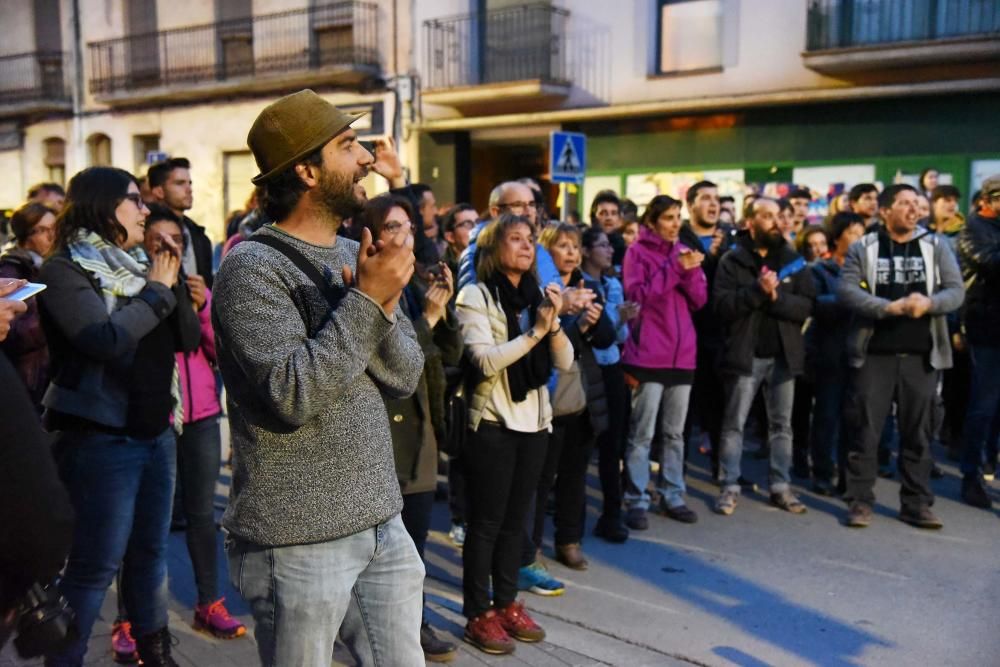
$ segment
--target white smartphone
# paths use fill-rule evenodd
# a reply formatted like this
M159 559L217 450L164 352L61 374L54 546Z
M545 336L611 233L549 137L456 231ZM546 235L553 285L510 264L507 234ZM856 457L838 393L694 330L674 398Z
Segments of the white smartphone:
M46 289L47 285L38 283L27 283L27 284L3 298L14 300L24 301L31 297L36 295Z

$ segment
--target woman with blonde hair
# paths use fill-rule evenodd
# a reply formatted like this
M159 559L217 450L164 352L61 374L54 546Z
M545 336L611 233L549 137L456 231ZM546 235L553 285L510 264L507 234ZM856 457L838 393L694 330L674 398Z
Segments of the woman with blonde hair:
M528 218L505 213L479 233L475 283L464 286L455 302L465 346L475 376L469 381L469 427L471 431L462 451L468 492L468 528L464 549L463 590L466 640L489 654L509 654L515 650L512 638L527 642L540 641L546 635L516 599L524 522L541 473L552 423L552 411L547 384L554 368L567 371L573 363L573 349L557 318L562 302L559 285L540 286L535 271L535 242Z

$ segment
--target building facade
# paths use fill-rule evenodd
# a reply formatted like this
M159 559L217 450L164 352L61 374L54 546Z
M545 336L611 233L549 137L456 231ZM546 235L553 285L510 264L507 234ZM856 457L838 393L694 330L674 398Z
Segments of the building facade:
M678 196L691 183L705 176L722 184L722 191L737 194L748 184L780 193L790 183L808 185L819 197L863 181L914 181L922 167L935 167L967 195L986 174L1000 172L1000 134L991 129L1000 103L1000 4L994 0L657 0L514 2L507 0L423 0L415 5L415 56L421 79L421 122L416 126L421 177L436 188L439 200L470 200L481 206L491 185L505 178L528 175L547 179L549 133L554 130L576 130L588 136L585 184L570 205L585 212L595 191L609 187L642 203L658 192Z
M150 163L171 155L191 159L195 194L191 217L205 225L215 240L221 240L227 213L241 209L252 192L251 177L258 172L246 144L247 132L261 108L284 94L309 86L337 105L368 113L354 125L363 138L398 134L405 103L397 103L397 72L409 71L407 28L397 39L396 28L409 24L407 4L399 1L245 0L7 0L0 4L0 25L17 26L0 45L0 172L0 209L19 206L31 184L42 181L66 182L72 174L90 165L114 165L142 175ZM372 176L369 191L386 188Z

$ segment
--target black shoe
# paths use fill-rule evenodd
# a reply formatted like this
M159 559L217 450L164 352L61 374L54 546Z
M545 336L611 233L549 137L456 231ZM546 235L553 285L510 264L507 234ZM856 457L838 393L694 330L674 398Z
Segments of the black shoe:
M887 479L891 479L895 476L895 472L891 462L883 464L879 464L877 473L879 477Z
M982 472L984 480L989 481L993 481L995 477L996 471L996 461L988 461L982 465Z
M982 481L975 474L963 477L961 488L961 496L964 502L974 507L986 509L992 509L992 504L991 499Z
M737 480L742 492L758 492L758 487L756 483L742 476L740 476Z
M942 479L945 475L943 470L935 463L932 466L930 473L930 479Z
M669 507L665 504L661 503L661 512L669 518L684 523L693 524L697 522L698 518L697 514L685 505L681 505L676 507Z
M171 650L172 638L167 627L163 627L158 631L136 638L137 651L142 664L148 667L180 667L171 656Z
M430 662L442 663L449 662L455 658L457 654L457 649L456 645L439 638L428 623L424 622L421 626L420 631L420 643L426 660Z
M898 516L901 521L918 528L935 530L943 528L943 524L939 518L934 515L928 507L922 507L915 510L901 509Z
M627 510L626 515L625 524L629 529L642 531L647 530L649 526L646 510L639 508L631 508Z
M848 527L861 528L869 526L872 520L873 514L872 508L866 503L856 501L851 503L848 512L845 523Z
M623 543L629 538L629 531L619 518L611 518L603 516L598 519L593 531L594 535L612 543Z
M823 496L832 496L837 492L830 480L816 479L812 485L812 491L818 495Z

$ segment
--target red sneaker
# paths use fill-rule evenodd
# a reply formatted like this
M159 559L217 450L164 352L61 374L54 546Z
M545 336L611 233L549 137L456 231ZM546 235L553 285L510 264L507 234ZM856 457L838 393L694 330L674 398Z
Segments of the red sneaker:
M515 643L503 628L498 614L494 610L490 610L468 621L465 630L464 639L487 654L502 655L513 653L515 649Z
M111 642L115 662L122 664L136 664L139 660L136 643L131 634L131 626L129 621L117 621L112 625Z
M193 627L197 630L209 633L216 637L224 639L231 639L240 637L246 634L246 627L231 616L223 604L225 597L206 605L196 605L195 610L195 615Z
M515 601L498 612L502 627L508 634L518 640L526 642L538 642L545 638L545 632L528 614L521 603Z

